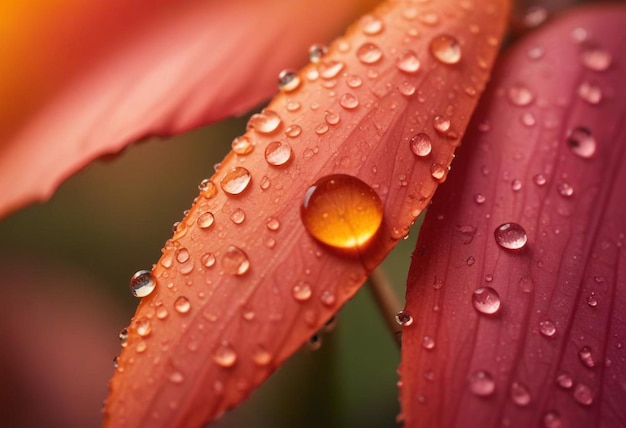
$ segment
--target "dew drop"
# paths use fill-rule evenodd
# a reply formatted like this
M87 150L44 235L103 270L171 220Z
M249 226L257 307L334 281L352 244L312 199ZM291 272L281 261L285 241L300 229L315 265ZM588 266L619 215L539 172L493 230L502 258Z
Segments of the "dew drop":
M272 217L268 219L266 225L267 229L274 231L278 230L280 226L280 221L276 218Z
M209 268L215 265L216 259L213 253L207 252L209 253L204 253L201 257L201 261L202 265L208 268Z
M323 45L319 44L315 44L310 46L309 51L309 59L312 63L316 63L320 61L320 60L327 52L327 47Z
M563 428L563 425L562 420L560 414L555 411L550 411L543 415L543 424L544 428Z
M383 30L384 26L382 20L377 17L373 15L368 14L359 19L359 24L361 29L364 34L369 35L373 35L380 34Z
M595 362L593 358L591 348L588 346L584 346L579 350L578 355L579 359L584 366L588 368L592 368L595 367Z
M168 312L167 310L163 305L159 306L155 309L155 314L158 319L162 320L168 317Z
M228 247L226 252L222 258L222 266L224 270L227 274L240 276L245 274L250 269L250 263L247 255L244 251L237 247L233 245Z
M514 179L511 183L511 189L516 192L521 190L523 186L522 182L518 179Z
M587 304L591 307L596 307L598 304L597 298L593 294L589 296L586 299Z
M315 133L319 135L322 135L328 132L329 128L327 124L325 123L319 123L315 128Z
M435 342L433 338L429 336L424 336L422 342L422 347L427 350L431 350L435 348Z
M175 384L180 384L184 382L184 376L181 372L177 371L173 371L168 377L169 381Z
M573 393L573 396L576 401L582 405L589 406L593 404L593 396L591 391L589 387L584 384L580 383L575 386Z
M333 247L347 249L356 249L369 242L378 230L382 222L383 214L383 208L381 200L372 188L356 177L340 174L322 177L306 191L301 209L301 218L308 233L320 242Z
M566 182L562 182L558 184L557 189L558 193L562 196L568 198L574 195L574 191L573 187L568 183Z
M516 223L505 223L496 228L494 232L494 236L497 244L502 248L515 251L523 249L526 246L528 237L524 228L520 225Z
M322 344L322 339L320 335L319 334L315 334L308 340L307 345L308 348L313 351L320 349Z
M288 69L287 70L283 70L279 73L278 80L278 86L279 90L282 90L286 92L290 92L295 90L300 86L301 80L296 71Z
M513 403L520 407L524 407L531 403L531 396L529 391L526 386L522 384L514 381L511 385L511 389L510 392Z
M292 151L291 147L288 143L279 141L275 141L267 145L265 152L265 158L268 164L275 166L282 166L289 162L292 155Z
M135 348L136 352L139 353L143 353L147 348L147 343L144 341L142 340L138 342Z
M431 153L432 147L432 141L428 135L424 133L420 133L411 138L410 143L410 149L415 155L419 157L423 157L427 156Z
M517 106L526 106L532 103L534 96L530 90L525 86L521 84L518 84L511 87L508 92L508 96L511 103Z
M570 389L573 385L573 380L569 374L565 373L562 373L557 376L556 381L557 385L562 388L565 389Z
M346 81L347 85L352 88L357 88L361 86L362 84L362 79L358 76L353 74L347 76Z
M602 101L603 95L601 88L597 85L591 82L585 81L578 87L577 92L578 96L583 100L588 103L592 105L597 105Z
M403 327L407 327L413 324L413 318L409 311L401 310L396 314L395 318L397 323Z
M486 201L486 197L481 193L478 193L474 195L474 200L477 204L481 205Z
M492 375L488 372L483 370L479 370L471 374L468 379L469 383L469 388L472 393L478 396L483 397L487 397L493 394L495 390L495 382Z
M207 229L211 227L214 223L214 217L212 213L210 212L206 212L198 216L198 217L196 221L197 224L200 229Z
M612 58L611 54L607 51L603 49L599 48L588 48L583 51L582 56L582 61L585 66L589 69L595 71L603 71L607 70L610 66L612 62Z
M302 128L300 126L296 125L291 125L285 129L285 135L290 138L295 138L299 136L302 132Z
M433 126L436 131L442 134L446 134L450 129L451 127L451 123L450 119L446 116L440 115L433 117Z
M223 342L215 351L213 355L213 359L215 363L222 367L227 368L234 366L237 360L237 355L233 348L229 346L228 342Z
M396 66L400 71L411 74L416 74L419 70L421 65L416 53L412 50L406 50L397 57L396 62Z
M452 36L445 34L432 38L429 49L432 55L440 62L446 64L455 64L461 61L461 47L457 39Z
M435 180L442 183L445 177L446 169L442 164L438 163L432 163L431 166L430 171L431 169L431 175Z
M556 333L556 327L553 322L552 322L548 320L544 320L544 321L539 322L539 330L542 335L546 337L553 337Z
M501 305L501 301L498 294L495 289L488 287L482 287L475 290L472 295L472 303L475 309L479 312L486 315L493 315L497 313L500 309Z
M344 63L340 61L332 60L327 61L323 61L319 63L318 67L320 75L323 79L331 79L337 76L344 67Z
M566 140L567 145L574 154L585 159L591 158L595 154L596 148L596 141L589 129L584 127L577 127L570 130Z
M370 42L366 42L359 47L356 52L357 57L362 63L367 64L373 64L381 60L383 54L379 47L375 44Z
M117 356L113 358L113 368L118 368L119 364L119 357Z
M145 270L140 270L133 275L130 281L130 289L132 294L136 297L142 298L147 296L151 294L154 290L156 286L156 283L152 275L151 271Z
M126 342L128 338L128 332L127 328L125 328L121 330L118 336L119 339L122 347L126 347Z
M547 181L546 177L542 174L536 174L533 178L533 182L538 186L544 186L547 182Z
M191 304L189 300L185 297L184 296L180 296L175 300L174 304L174 308L177 312L181 314L185 314L189 312L191 308Z
M339 104L344 108L348 110L350 110L354 109L358 107L359 103L358 99L353 95L349 93L346 93L341 96L339 100Z
M188 250L184 247L180 247L176 252L175 254L176 259L179 263L183 263L187 262L190 258L190 254Z
M424 24L430 26L434 26L438 24L439 22L439 16L434 12L424 12L426 13L422 13L419 17L419 21Z
M312 295L312 291L311 287L308 283L304 282L299 282L293 286L292 290L292 294L295 300L302 302L309 300Z
M139 336L145 337L151 334L151 323L149 319L144 317L144 318L139 319L136 324L136 331Z
M220 183L222 190L229 195L238 195L242 193L248 186L251 180L251 176L248 170L242 167L235 167L224 176Z
M253 362L258 366L267 366L271 362L272 358L271 354L263 345L259 345L253 352L252 357Z
M282 120L279 115L274 111L269 109L265 109L260 113L255 114L250 117L247 125L247 129L253 129L257 132L263 134L270 134L274 132L278 129L282 122Z
M339 115L329 111L327 111L325 115L325 120L327 124L331 125L335 125L339 123L340 119Z
M398 85L398 89L401 94L407 97L411 96L415 93L416 89L415 85L414 85L409 82L405 81Z
M252 152L254 148L254 144L250 138L244 135L236 138L231 142L231 147L234 152L239 155L244 155L248 154Z
M244 222L245 220L245 213L243 209L239 208L238 208L234 211L233 211L230 217L231 221L236 224L240 224Z

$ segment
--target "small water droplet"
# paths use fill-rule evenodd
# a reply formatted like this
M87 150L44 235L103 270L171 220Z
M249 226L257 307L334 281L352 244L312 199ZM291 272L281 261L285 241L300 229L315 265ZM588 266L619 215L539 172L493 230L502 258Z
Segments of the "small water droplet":
M292 290L292 294L295 300L303 302L309 300L312 295L312 288L308 283L304 282L299 282L293 286Z
M155 310L155 314L157 318L162 320L168 317L168 312L166 308L164 306L160 305Z
M320 60L327 52L327 47L323 45L319 44L315 44L310 46L309 51L309 59L312 63L316 63L320 61Z
M611 65L612 61L612 57L610 53L604 49L598 48L588 48L583 51L582 56L582 61L585 66L589 69L598 72L607 70Z
M528 49L527 53L527 57L531 60L535 61L540 59L544 56L545 52L544 48L540 46L536 46Z
M349 175L337 174L321 178L306 191L303 203L301 207L301 216L304 226L312 237L325 244L336 248L353 249L358 248L370 241L381 225L383 216L383 207L379 197L373 189L365 183L357 178Z
M530 404L531 398L530 392L526 386L522 384L514 381L511 385L511 389L510 392L513 403L520 407L524 407Z
M145 337L151 334L151 323L149 319L144 317L145 318L140 318L136 323L136 331L139 336Z
M517 84L509 88L508 95L509 99L511 103L517 106L526 106L532 103L534 96L530 90L526 86L522 84Z
M320 349L322 345L322 339L320 335L319 334L315 334L308 340L307 345L308 348L313 351Z
M135 348L136 352L139 353L143 353L147 348L147 343L144 341L142 340L138 342Z
M594 296L596 295L590 294L586 299L587 304L591 307L597 307L598 303L597 298Z
M478 193L474 195L474 199L475 203L479 204L479 205L483 204L486 200L486 198L482 193Z
M435 180L442 183L445 177L446 169L442 164L438 163L432 163L431 166L430 171L431 169L431 175Z
M472 295L472 303L475 309L479 312L486 315L493 315L497 313L500 309L501 305L501 301L498 294L496 290L490 287L482 287L475 290Z
M522 249L526 246L528 238L525 229L520 225L516 223L505 223L495 229L494 236L497 244L502 248L509 250L517 251Z
M572 197L574 193L574 189L573 188L569 183L565 182L561 182L557 187L557 190L560 195L567 198Z
M339 115L338 115L335 113L328 111L325 114L325 120L327 124L331 125L335 125L339 123L340 119Z
M254 148L254 144L250 138L244 135L236 138L231 142L231 147L234 152L239 155L244 155L248 154L252 152Z
M287 92L293 91L299 87L301 82L300 78L295 70L285 69L287 70L283 70L279 73L278 80L278 89Z
M145 270L140 270L133 275L130 281L130 289L132 294L136 297L140 298L145 297L149 295L153 292L156 287L156 283L152 275L151 271Z
M362 79L358 76L353 74L347 76L346 81L347 85L352 88L357 88L361 86L362 84Z
M380 34L383 30L384 26L382 20L375 16L370 14L360 17L359 24L361 29L364 34L369 35L373 35Z
M197 224L200 229L207 229L211 227L214 223L214 217L212 213L210 212L206 212L197 217Z
M451 123L450 119L446 116L442 115L438 115L433 118L433 126L436 131L442 134L446 134L450 129L451 127Z
M213 355L213 359L215 363L222 367L227 368L234 366L237 360L237 355L233 348L229 346L228 342L223 342L215 351Z
M412 83L405 81L398 85L398 89L401 94L407 97L409 97L416 93L416 87Z
M299 136L302 132L302 128L300 126L296 125L289 125L285 130L285 135L290 138L295 138Z
M588 368L592 368L595 367L595 362L592 355L592 351L590 347L588 346L583 346L579 351L578 353L579 359L584 366Z
M276 218L272 217L268 219L266 225L267 229L274 231L278 230L280 226L280 221Z
M546 177L542 174L536 174L533 178L533 182L538 186L544 186L547 182L547 181Z
M175 300L174 305L174 307L177 312L181 314L185 314L189 312L191 308L191 304L189 300L185 297L184 296L180 296Z
M592 105L597 105L602 101L603 95L601 88L596 84L586 81L578 87L577 92L578 96L583 100Z
M409 49L404 51L397 57L396 62L396 66L399 70L410 74L414 74L418 72L420 68L420 62L418 58L416 53L412 50Z
M332 60L327 61L323 61L319 63L318 68L320 75L324 79L331 79L337 76L344 67L344 63L340 61Z
M319 135L322 135L328 132L329 128L327 124L325 123L319 123L315 128L315 133Z
M546 8L538 6L530 6L526 11L523 18L523 23L525 27L529 28L533 28L537 27L543 23L547 19L548 15L548 11Z
M286 105L286 107L287 111L292 112L298 111L301 107L301 105L298 101L290 100L289 100Z
M119 364L119 357L117 356L116 355L113 359L113 368L118 368Z
M539 322L539 330L542 335L546 337L553 337L556 333L556 327L554 323L548 320L544 320L544 321Z
M478 396L483 397L487 397L493 394L495 390L495 382L492 375L488 372L483 370L479 370L471 374L468 379L469 383L469 388L472 393Z
M409 311L401 310L396 314L395 318L397 323L403 327L407 327L413 324L413 318Z
M428 135L424 133L420 133L411 138L410 143L410 149L415 155L419 157L423 157L427 156L431 153L432 149L432 141Z
M190 258L190 254L188 250L184 247L180 247L176 252L175 254L176 259L179 263L183 263L187 262Z
M381 60L383 54L380 48L375 44L370 42L366 42L359 47L356 52L357 57L362 63L367 64L373 64Z
M232 212L230 217L231 221L235 224L240 224L244 222L245 220L245 213L243 209L239 208L236 209L236 210Z
M562 388L565 389L570 389L573 385L573 380L569 374L567 373L562 373L557 376L556 381L557 385Z
M435 342L433 338L429 336L424 336L422 342L422 347L427 350L431 350L435 348Z
M446 64L455 64L461 61L461 47L457 39L452 36L445 34L432 38L429 49L432 55L440 62Z
M589 129L584 127L577 127L570 130L566 140L567 145L574 154L585 159L591 158L595 154L596 148L596 141Z
M266 366L272 361L272 356L270 352L262 345L258 345L256 349L252 352L252 359L254 363L258 366Z
M177 371L173 371L168 377L169 381L175 384L180 384L184 382L184 376L181 372Z
M204 253L201 257L201 261L202 265L206 267L211 267L215 265L216 259L213 253L207 252L209 253Z
M128 338L128 332L127 328L125 328L121 330L118 336L119 339L122 347L126 347L126 343Z
M278 129L282 122L282 120L278 113L272 110L268 109L264 109L261 113L253 114L250 118L247 125L247 129L253 129L257 132L263 134L270 134L274 132Z
M580 383L575 386L573 393L573 396L576 401L582 405L589 406L593 404L593 395L590 388L584 384Z
M268 164L275 166L282 166L286 164L290 161L292 155L292 151L291 147L288 143L279 141L276 141L269 143L265 150L265 158Z
M531 113L530 112L526 112L522 114L521 119L520 119L522 124L528 127L532 127L536 125L536 120L535 116Z
M544 428L563 428L563 425L561 417L559 413L555 411L550 411L545 414L543 418L543 422Z
M249 270L250 266L250 262L246 253L241 249L233 245L228 247L226 252L222 258L222 266L224 270L227 274L240 276L245 274Z
M519 191L522 189L523 185L520 179L513 179L511 183L511 189L515 192Z
M229 195L238 195L242 193L248 186L251 180L251 176L249 172L246 168L240 167L235 167L224 176L220 183L222 190Z
M423 13L419 15L419 21L424 24L430 26L436 26L439 22L439 17L435 12L429 11L427 12L423 12Z
M339 100L339 104L344 108L348 110L350 110L354 109L358 107L359 103L358 99L353 95L349 93L346 93L341 96Z

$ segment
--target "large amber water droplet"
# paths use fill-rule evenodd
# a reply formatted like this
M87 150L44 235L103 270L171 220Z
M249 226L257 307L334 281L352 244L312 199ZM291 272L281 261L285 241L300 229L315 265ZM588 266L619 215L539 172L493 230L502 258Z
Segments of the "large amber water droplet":
M243 192L247 187L251 180L251 176L248 170L242 167L235 167L224 176L220 183L221 186L224 191L225 192L230 195L237 195Z
M355 249L367 243L377 232L382 222L383 214L382 202L374 190L368 185L356 177L340 174L323 177L307 190L301 210L301 215L303 223L308 232L317 240L332 247L347 249Z

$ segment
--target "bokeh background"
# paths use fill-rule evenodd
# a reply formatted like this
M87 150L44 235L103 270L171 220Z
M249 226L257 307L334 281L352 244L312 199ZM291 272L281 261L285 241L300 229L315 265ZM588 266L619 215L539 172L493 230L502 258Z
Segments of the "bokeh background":
M2 351L0 355L0 425L15 427L87 427L100 425L102 402L106 396L108 379L113 373L112 359L120 352L118 332L128 324L138 302L128 291L128 281L135 271L151 267L159 258L162 245L172 235L172 224L180 219L198 192L197 184L214 173L214 166L229 150L232 139L244 132L247 118L243 116L169 139L154 139L133 145L118 155L97 161L62 185L50 202L29 207L0 222L0 319ZM242 405L211 426L221 427L394 427L399 408L396 388L399 351L366 286L338 315L335 330L321 335L322 347L314 351L305 346ZM401 300L416 233L412 232L386 261L385 267Z

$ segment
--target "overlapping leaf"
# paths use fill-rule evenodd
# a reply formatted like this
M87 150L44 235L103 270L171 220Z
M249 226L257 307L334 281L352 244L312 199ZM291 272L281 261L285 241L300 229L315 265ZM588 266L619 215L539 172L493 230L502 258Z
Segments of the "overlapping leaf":
M625 186L626 132L623 119L626 113L623 46L626 9L622 6L588 7L560 18L514 47L494 71L494 79L473 121L451 177L435 199L424 224L409 277L406 308L414 320L403 332L401 400L407 427L460 426L623 426L626 422L625 406L626 357L624 352L626 296L624 244L626 204ZM513 227L505 231L499 246L496 228L507 223L521 224L526 234L517 233ZM527 237L527 244L518 251L503 247L517 247Z
M508 5L504 1L478 5L443 0L420 3L389 2L357 22L321 59L285 81L285 88L262 113L252 118L243 140L238 140L212 179L202 184L201 193L164 248L162 257L152 271L157 284L153 293L143 298L128 330L106 408L107 426L199 426L241 401L333 315L344 302L353 296L368 274L402 236L428 202L438 184L446 179L448 167L486 80L505 26ZM357 177L375 190L382 201L385 219L370 245L347 252L334 251L309 237L299 218L305 192L318 178L339 173ZM289 148L284 165L271 156L273 147ZM425 139L431 142L430 150L419 149L410 147Z

